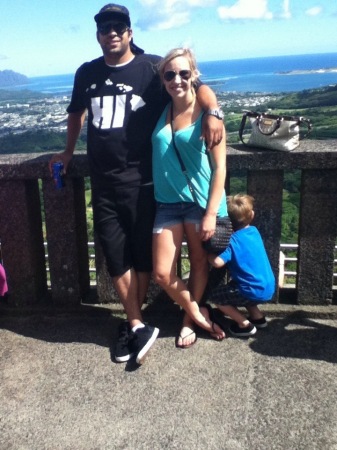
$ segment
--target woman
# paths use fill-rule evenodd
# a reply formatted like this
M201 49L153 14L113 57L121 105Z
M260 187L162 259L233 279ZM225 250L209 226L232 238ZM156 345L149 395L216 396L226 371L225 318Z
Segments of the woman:
M227 216L226 196L224 188L226 172L226 149L225 138L209 152L201 138L202 109L197 99L194 86L199 74L193 54L189 49L173 49L160 63L159 72L165 88L173 100L164 110L152 135L153 153L153 171L155 194L157 208L153 234L153 261L154 279L185 312L182 328L176 342L177 347L186 348L194 344L197 339L194 328L194 323L208 331L214 339L220 340L225 337L223 330L214 320L207 309L198 307L207 283L209 267L206 253L202 246L202 242L208 239L214 234L217 216ZM176 274L176 266L184 236L186 237L190 262L190 274L187 286ZM196 203L190 190L174 147L173 140L184 163L196 197Z

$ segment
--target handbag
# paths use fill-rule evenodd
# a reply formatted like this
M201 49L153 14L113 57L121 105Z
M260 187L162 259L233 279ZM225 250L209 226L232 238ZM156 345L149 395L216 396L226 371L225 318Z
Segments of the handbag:
M218 254L222 253L224 249L228 246L230 237L233 231L232 224L229 217L216 217L216 227L215 232L211 238L206 241L203 241L202 244L205 250L209 253ZM200 208L204 213L204 210L199 204L186 168L176 144L173 129L173 123L172 106L171 108L170 114L171 116L171 120L172 138L173 146L175 151L183 173L185 175L190 192L194 201Z
M206 241L202 243L203 247L208 253L219 254L223 252L225 248L229 245L230 236L232 235L233 231L231 220L227 217L216 217L216 228L214 233L211 238Z
M306 119L302 117L268 114L250 111L246 111L243 115L240 126L239 133L239 137L243 144L252 147L257 147L274 150L285 151L290 151L299 146L300 140L305 138L312 131L312 125L310 119ZM244 141L244 134L246 123L248 117L251 127L248 141ZM306 133L300 136L300 128L302 125L306 127Z

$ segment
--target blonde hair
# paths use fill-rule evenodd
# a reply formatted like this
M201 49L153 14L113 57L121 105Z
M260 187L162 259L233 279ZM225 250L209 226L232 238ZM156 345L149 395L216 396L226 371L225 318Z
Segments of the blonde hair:
M250 224L253 218L253 209L254 199L252 196L245 194L235 194L237 195L227 197L227 204L228 214L232 222L234 230L240 229Z
M185 48L174 48L168 52L164 58L162 59L158 65L158 70L162 83L163 81L163 76L165 71L165 67L169 62L178 57L184 57L188 60L192 74L192 85L200 75L194 54L191 49Z

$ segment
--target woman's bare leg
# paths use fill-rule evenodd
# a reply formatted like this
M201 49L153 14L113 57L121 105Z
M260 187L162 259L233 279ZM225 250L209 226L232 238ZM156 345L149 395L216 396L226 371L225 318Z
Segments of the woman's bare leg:
M218 333L220 338L224 337L224 332L219 328L212 329L212 322L201 314L197 303L188 287L176 273L176 266L181 247L184 234L184 228L180 223L169 228L164 228L162 232L153 235L153 248L154 258L153 262L154 278L157 283L165 290L172 300L179 304L185 311L192 321L210 333ZM193 288L201 298L204 288L204 280L202 283L196 282L192 284Z
M208 279L209 266L208 268L207 254L203 249L198 230L195 224L185 224L185 230L188 246L188 251L190 263L190 272L188 282L188 288L192 295L195 301L199 304L205 290ZM178 340L178 344L189 345L196 340L196 335L193 333L195 325L191 317L185 312L180 335L181 339Z

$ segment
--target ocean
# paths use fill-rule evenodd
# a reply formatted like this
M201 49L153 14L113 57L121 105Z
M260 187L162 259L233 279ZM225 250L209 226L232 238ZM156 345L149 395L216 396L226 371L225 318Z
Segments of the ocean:
M212 87L215 91L258 92L274 93L287 92L295 92L307 89L317 88L333 84L337 84L337 53L331 53L327 54L299 55L244 59L221 61L217 61L199 64L199 68L202 74L201 79Z
M246 92L269 93L295 92L307 89L317 88L337 83L337 53L283 56L203 62L198 64L201 75L201 80L212 87L217 92ZM69 94L72 89L74 74L67 74L29 78L29 84L12 87L16 90L28 89L49 94L62 95Z

